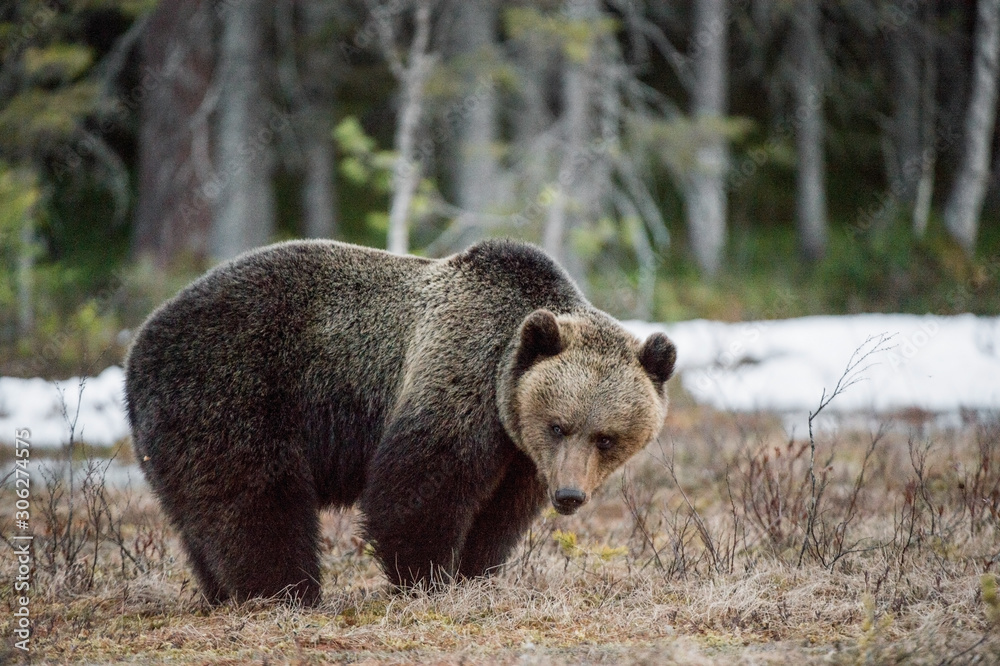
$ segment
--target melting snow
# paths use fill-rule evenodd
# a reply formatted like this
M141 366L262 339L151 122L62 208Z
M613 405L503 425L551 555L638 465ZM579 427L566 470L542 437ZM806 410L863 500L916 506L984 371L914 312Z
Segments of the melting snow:
M828 406L830 411L886 413L913 408L937 414L958 412L963 409L987 411L1000 409L1000 318L984 318L971 315L952 316L867 314L850 316L822 316L731 324L701 320L666 325L627 321L626 326L640 338L656 331L664 331L676 342L682 385L697 402L730 411L802 412L815 409L825 388L828 394L835 387L856 350L874 350L881 335L887 337L881 346L857 366L856 382Z

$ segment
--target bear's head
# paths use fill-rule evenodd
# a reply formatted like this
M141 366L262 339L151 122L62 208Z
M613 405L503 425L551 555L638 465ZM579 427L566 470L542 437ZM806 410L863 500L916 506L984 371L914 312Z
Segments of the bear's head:
M642 344L612 319L596 311L580 315L556 315L545 309L532 312L522 323L510 347L500 376L498 397L501 420L517 446L533 460L548 489L548 497L558 512L570 515L590 499L594 490L615 470L658 435L667 413L666 381L672 376L676 359L676 348L666 335L655 333Z

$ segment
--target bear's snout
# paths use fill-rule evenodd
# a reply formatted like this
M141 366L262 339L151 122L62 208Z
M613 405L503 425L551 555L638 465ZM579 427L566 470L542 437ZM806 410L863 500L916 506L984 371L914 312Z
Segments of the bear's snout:
M588 499L586 493L576 488L561 488L556 491L552 499L552 503L555 509L561 514L566 515L570 515L576 512Z

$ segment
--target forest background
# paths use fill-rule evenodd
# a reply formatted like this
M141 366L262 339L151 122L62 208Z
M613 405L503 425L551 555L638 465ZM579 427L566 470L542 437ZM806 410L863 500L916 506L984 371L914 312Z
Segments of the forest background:
M349 2L233 0L19 0L0 7L0 375L57 376L120 360L130 333L155 306L209 266L269 241L318 236L429 256L444 256L486 236L514 236L537 243L561 261L596 305L621 318L669 321L698 317L737 320L859 311L1000 314L1000 136L996 131L1000 2L697 0L692 2L432 0Z

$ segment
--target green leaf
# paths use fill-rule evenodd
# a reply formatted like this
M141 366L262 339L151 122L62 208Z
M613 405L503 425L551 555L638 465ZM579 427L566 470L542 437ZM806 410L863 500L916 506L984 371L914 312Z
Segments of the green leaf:
M604 545L592 550L602 561L609 561L624 556L628 554L628 548L624 546L614 547Z
M348 156L341 161L340 168L342 174L350 181L358 185L363 185L368 182L371 174L368 168L357 158L352 156Z
M347 153L355 155L368 155L376 149L376 142L371 137L367 136L357 118L353 116L348 116L333 129L333 137L342 150Z

